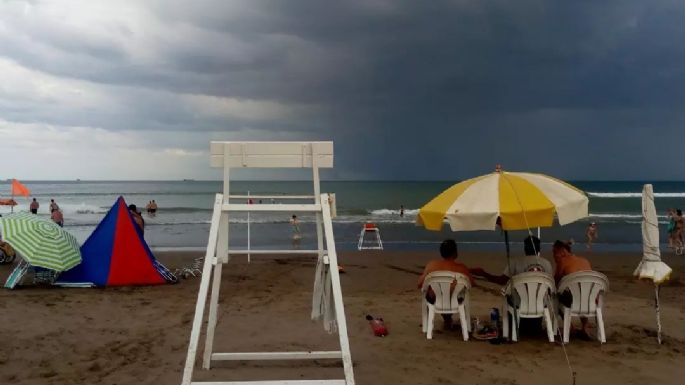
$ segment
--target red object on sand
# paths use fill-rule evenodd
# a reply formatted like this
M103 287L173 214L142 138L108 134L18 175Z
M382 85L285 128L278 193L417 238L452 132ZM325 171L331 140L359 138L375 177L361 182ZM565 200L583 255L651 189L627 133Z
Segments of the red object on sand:
M383 319L381 318L374 319L372 316L368 315L367 314L366 319L368 320L373 332L375 336L382 337L389 335L388 334L388 330L384 323Z
M372 230L376 229L376 228L375 224L371 223L366 223L364 226L365 229L368 230Z
M15 200L11 199L0 199L0 205L12 206L16 206L17 204L17 202Z

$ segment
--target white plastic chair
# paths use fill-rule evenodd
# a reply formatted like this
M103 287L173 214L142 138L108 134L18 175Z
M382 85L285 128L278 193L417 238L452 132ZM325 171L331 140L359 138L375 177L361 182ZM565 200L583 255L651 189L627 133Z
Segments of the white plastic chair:
M459 317L464 341L468 341L471 329L470 320L470 302L469 293L471 286L469 278L463 274L449 271L437 271L430 274L425 278L421 293L422 297L422 331L426 333L427 339L432 339L435 314L458 314ZM431 304L426 299L426 295L430 287L435 295L435 303ZM451 288L454 283L454 289Z
M597 338L602 343L606 343L606 337L603 319L604 294L609 290L609 283L608 279L604 274L594 271L582 271L567 275L561 279L558 290L559 296L567 290L572 294L572 302L569 308L560 303L560 305L563 309L563 337L564 343L568 343L569 339L571 320L572 317L577 317L596 318L597 326Z
M505 290L504 306L505 312L505 316L503 319L503 337L509 338L509 316L512 320L511 337L512 341L518 341L518 330L521 318L543 318L549 341L554 343L554 336L556 328L556 317L552 318L554 311L553 307L554 303L552 298L555 291L555 285L552 276L546 273L540 272L525 272L512 277ZM514 299L516 295L520 300L517 304Z

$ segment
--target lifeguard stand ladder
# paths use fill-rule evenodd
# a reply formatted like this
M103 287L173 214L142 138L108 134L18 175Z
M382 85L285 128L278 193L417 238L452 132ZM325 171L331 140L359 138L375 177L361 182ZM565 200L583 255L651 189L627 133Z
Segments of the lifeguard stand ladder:
M331 218L330 194L320 194L319 168L333 168L333 142L211 142L211 166L223 168L223 194L216 195L205 259L182 381L182 385L290 385L294 384L325 385L355 385L338 268L329 267L338 265ZM341 350L331 351L252 352L214 353L213 348L214 336L216 325L221 278L223 265L228 263L231 255L246 254L247 250L233 250L229 248L229 213L250 212L316 213L317 250L248 250L252 254L314 254L318 256L315 286L328 288L318 294L314 291L313 308L329 302L322 297L332 298L334 317L329 313L329 322L336 322ZM313 380L202 382L192 381L199 339L204 320L204 314L210 282L213 278L203 357L202 369L210 369L212 361L226 360L233 361L272 360L314 360L331 359L342 360L344 379ZM314 196L299 196L293 199L313 199L313 204L243 204L231 203L229 199L244 199L244 196L230 196L230 168L312 168ZM272 196L253 196L253 199L268 198ZM284 196L273 196L282 201ZM314 319L316 310L311 312Z
M380 230L375 224L371 223L367 223L363 225L360 235L358 243L358 250L383 250L383 246L380 234ZM375 234L376 242L376 246L364 246L364 238L367 233Z

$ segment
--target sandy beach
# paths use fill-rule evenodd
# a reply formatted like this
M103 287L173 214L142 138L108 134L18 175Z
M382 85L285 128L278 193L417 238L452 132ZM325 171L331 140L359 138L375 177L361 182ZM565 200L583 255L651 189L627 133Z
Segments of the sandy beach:
M0 311L4 326L0 332L0 383L21 385L46 384L180 384L200 278L191 278L171 286L95 289L69 289L27 286L17 290L0 290ZM409 252L349 252L339 256L347 273L341 276L356 380L358 384L571 384L571 377L561 345L548 343L543 334L523 337L518 344L495 345L479 341L463 342L459 331L439 332L429 342L421 332L416 279L425 262L437 254ZM633 280L631 273L641 256L634 254L587 254L594 268L610 276L611 288L606 307L607 344L572 339L566 349L579 384L680 384L685 373L684 287L680 273L685 267L685 258L665 255L665 260L674 270L673 280L661 289L664 345L656 345L652 286ZM249 266L242 257L234 259L224 271L216 351L296 350L336 348L337 336L325 333L320 323L309 321L315 260L309 257L272 258L259 256ZM333 361L270 363L217 363L212 371L196 370L195 380L232 380L322 378L342 378L341 363ZM472 316L487 319L490 308L501 304L497 286L481 282L472 292ZM506 261L501 254L465 253L460 258L469 266L480 266L498 273ZM364 315L383 316L391 332L385 339L373 336ZM189 263L192 253L165 253L157 256L171 269ZM0 266L0 280L11 271L9 266Z

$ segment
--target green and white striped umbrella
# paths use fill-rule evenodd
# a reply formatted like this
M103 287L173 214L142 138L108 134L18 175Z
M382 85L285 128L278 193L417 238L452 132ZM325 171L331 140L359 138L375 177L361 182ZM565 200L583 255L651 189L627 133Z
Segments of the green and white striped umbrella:
M64 271L72 268L81 262L80 246L75 237L51 221L30 213L13 213L0 218L0 224L3 240L10 244L29 264L57 271Z

